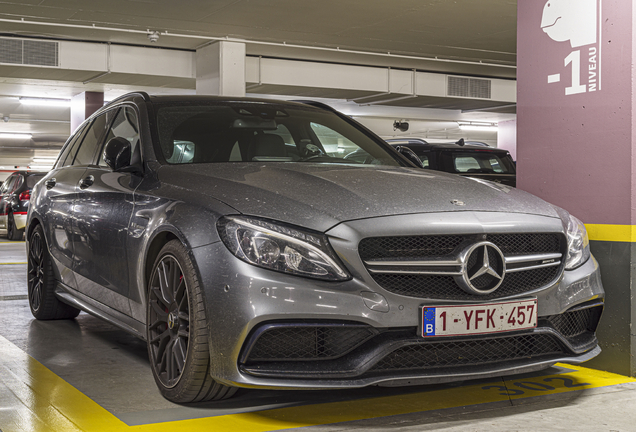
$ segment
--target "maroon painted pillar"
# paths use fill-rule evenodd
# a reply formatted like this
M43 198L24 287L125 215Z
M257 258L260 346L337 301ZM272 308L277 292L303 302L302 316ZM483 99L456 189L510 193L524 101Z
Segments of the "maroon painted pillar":
M636 223L636 204L633 198L636 188L634 164L634 85L633 81L635 20L633 0L518 0L518 51L517 152L518 187L537 195L552 203L564 208L584 222L588 228L593 253L599 262L606 294L606 306L598 333L603 353L587 365L624 374L635 375L636 369L633 357L636 338L630 328L636 317L631 287L636 281L632 267L636 256L633 227Z
M72 97L71 104L71 133L75 131L82 122L104 105L104 92L94 92L90 91L88 92L83 92Z

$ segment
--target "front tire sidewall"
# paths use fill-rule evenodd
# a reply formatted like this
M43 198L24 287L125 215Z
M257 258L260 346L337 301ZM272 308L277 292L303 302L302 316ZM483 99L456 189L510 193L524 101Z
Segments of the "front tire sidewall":
M194 353L195 349L200 352L205 344L206 351L208 346L207 337L207 330L203 331L195 325L201 320L201 311L197 311L196 306L199 302L201 297L199 279L196 274L192 261L185 247L179 241L171 241L165 245L156 259L148 282L147 293L146 318L146 339L150 341L149 325L150 321L150 288L159 264L165 257L170 256L176 259L180 266L186 283L189 313L189 334L187 351L183 371L176 384L170 387L166 386L158 377L150 343L148 342L148 352L154 379L160 391L165 398L174 402L188 402L192 397L192 389L200 379L200 371L195 364Z

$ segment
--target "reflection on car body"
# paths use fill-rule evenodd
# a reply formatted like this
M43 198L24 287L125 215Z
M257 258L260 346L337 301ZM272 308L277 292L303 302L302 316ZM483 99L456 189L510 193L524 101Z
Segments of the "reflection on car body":
M146 340L152 372L161 394L175 402L188 402L229 398L238 387L308 389L433 383L538 370L560 361L580 363L601 352L594 333L603 307L603 288L583 224L567 212L522 191L441 172L419 170L384 141L353 120L321 104L249 99L183 96L154 97L135 92L111 102L88 119L66 143L53 170L34 188L27 235L30 306L36 319L73 318L82 308ZM346 157L355 153L366 155L362 163Z

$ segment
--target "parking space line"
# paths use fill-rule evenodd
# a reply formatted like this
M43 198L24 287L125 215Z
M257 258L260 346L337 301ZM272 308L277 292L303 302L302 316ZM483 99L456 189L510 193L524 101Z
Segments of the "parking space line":
M0 265L24 265L29 264L26 262L9 262L5 263L0 263Z
M0 409L0 431L9 432L28 430L47 431L111 431L172 432L206 430L231 430L235 432L262 432L336 423L497 402L509 406L519 399L532 398L543 395L568 392L635 382L636 379L571 365L562 365L568 369L564 373L533 377L496 379L488 383L449 387L414 393L273 409L256 412L231 414L212 417L129 426L0 335L0 406L6 409Z
M139 431L178 432L191 430L230 429L236 432L261 432L308 426L321 425L443 409L505 401L509 403L509 398L528 398L540 395L559 393L609 386L631 382L636 382L634 379L607 372L597 371L577 366L561 365L575 371L562 374L526 379L521 382L512 378L504 381L506 385L500 385L502 380L495 380L490 384L482 384L448 388L426 392L358 400L276 409L264 411L149 425L141 426ZM520 387L518 392L510 391L518 382L531 389ZM544 388L534 382L545 384Z
M5 338L0 335L0 407L0 428L3 432L32 431L116 431L125 430L129 427L114 416Z

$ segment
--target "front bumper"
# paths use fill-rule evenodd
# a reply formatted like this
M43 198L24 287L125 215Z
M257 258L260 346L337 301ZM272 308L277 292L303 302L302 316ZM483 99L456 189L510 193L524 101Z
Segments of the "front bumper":
M559 332L546 320L582 305L595 306L600 313L604 295L598 265L593 257L575 271L567 271L552 285L530 293L508 297L518 299L536 297L538 302L539 327L534 330L508 333L495 337L490 336L436 339L436 343L457 343L500 344L496 340L510 339L505 346L534 338L550 338L558 349L547 349L533 356L513 356L475 363L443 365L416 365L412 367L387 368L386 364L392 357L404 357L398 350L416 348L431 344L416 336L422 304L440 304L440 302L397 295L382 289L372 280L356 260L355 238L348 247L342 239L352 237L342 232L331 232L332 244L353 275L353 279L345 282L327 282L293 276L256 267L235 258L221 242L193 249L193 253L203 281L209 332L212 376L220 382L241 387L266 388L332 388L435 383L533 371L561 362L577 363L589 360L600 352L594 333L598 317L591 330L574 340ZM345 352L336 353L334 358L267 362L250 359L249 352L258 333L268 326L281 324L292 325L356 325L371 329L373 335ZM511 217L527 229L528 225L523 216ZM484 215L480 215L479 225L484 223ZM549 226L553 221L542 218ZM480 301L464 302L459 303L474 304ZM399 226L410 226L404 221ZM451 348L447 355L454 356Z

